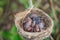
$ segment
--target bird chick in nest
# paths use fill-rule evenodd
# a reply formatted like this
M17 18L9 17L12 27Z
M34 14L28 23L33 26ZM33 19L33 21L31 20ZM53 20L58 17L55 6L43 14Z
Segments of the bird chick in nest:
M28 32L40 32L44 27L44 23L40 16L39 16L36 14L30 14L29 17L27 17L23 24L23 29Z

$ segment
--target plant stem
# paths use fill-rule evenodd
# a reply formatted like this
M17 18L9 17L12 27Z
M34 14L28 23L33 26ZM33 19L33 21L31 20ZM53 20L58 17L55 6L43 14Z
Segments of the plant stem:
M34 6L32 2L32 0L29 0L29 8L33 8Z
M52 12L52 15L55 19L58 24L58 20L56 14L55 8L53 2L53 0L50 0Z

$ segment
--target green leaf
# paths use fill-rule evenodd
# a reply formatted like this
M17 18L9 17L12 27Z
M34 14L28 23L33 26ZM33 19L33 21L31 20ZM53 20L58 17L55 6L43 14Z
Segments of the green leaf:
M24 4L28 3L28 0L17 0L21 3Z
M23 40L25 39L21 39L23 38L17 34L13 35L10 37L10 40Z
M10 32L14 34L17 33L17 30L15 25L13 25L10 31Z
M18 35L18 33L15 25L13 25L11 30L10 31L11 35L12 34L10 38L10 40L24 40L24 38L22 36Z
M27 8L29 7L29 5L28 0L18 0L19 2L20 3L24 5L26 9Z
M2 6L2 7L6 5L7 4L7 0L0 0L0 6Z
M5 31L3 34L3 36L6 40L10 40L11 33L10 35L9 31Z

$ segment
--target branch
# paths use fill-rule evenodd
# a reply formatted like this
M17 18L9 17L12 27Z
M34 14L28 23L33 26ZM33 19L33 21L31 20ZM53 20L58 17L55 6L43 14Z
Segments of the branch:
M33 8L33 5L32 0L29 0L29 8Z

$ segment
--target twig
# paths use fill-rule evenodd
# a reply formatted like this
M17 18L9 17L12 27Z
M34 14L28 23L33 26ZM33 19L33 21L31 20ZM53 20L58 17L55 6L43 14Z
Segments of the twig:
M52 36L50 34L49 38L50 36L51 40L54 40Z

